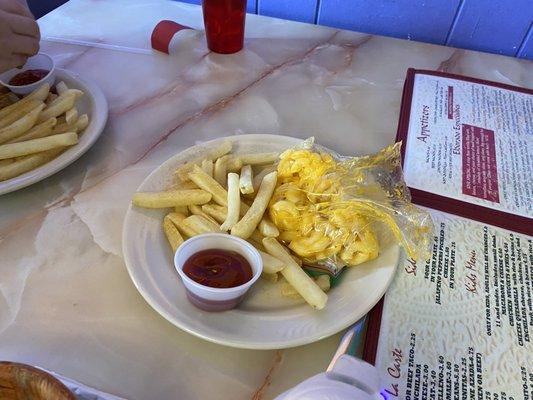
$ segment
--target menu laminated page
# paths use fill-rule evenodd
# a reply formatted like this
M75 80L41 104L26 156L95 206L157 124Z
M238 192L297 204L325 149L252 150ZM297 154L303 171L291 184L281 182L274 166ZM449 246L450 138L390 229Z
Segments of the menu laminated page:
M403 140L403 161L405 180L411 190L414 203L427 207L435 226L431 257L425 261L406 259L400 263L394 280L384 298L370 314L365 355L367 361L374 361L381 373L384 397L388 399L533 399L533 90L430 71L409 70L405 85L397 139Z

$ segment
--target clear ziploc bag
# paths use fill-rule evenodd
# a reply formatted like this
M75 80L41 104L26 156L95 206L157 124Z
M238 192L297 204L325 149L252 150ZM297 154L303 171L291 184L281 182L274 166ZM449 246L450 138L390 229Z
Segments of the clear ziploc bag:
M412 204L409 191L403 179L400 158L400 143L388 147L375 154L361 157L343 157L314 144L314 138L305 141L298 148L290 149L281 154L278 166L278 184L269 206L269 215L280 230L280 239L308 265L324 269L335 274L345 266L354 266L373 259L379 255L380 239L391 236L403 246L408 256L416 260L424 260L429 257L433 228L432 220L428 213Z

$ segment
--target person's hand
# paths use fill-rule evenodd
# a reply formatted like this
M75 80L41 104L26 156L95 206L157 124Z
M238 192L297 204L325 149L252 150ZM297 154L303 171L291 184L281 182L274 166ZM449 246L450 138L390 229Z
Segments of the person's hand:
M37 53L39 49L39 45L40 35L39 28L32 14L23 1L17 0L0 0L0 73L12 68L21 66L25 64L27 58Z

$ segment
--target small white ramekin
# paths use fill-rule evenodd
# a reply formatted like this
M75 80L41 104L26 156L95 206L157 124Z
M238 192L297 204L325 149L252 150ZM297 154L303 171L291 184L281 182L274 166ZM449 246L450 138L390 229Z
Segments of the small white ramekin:
M5 72L0 75L0 83L8 88L13 92L17 94L24 95L31 93L44 83L48 83L52 87L55 82L55 62L49 55L42 53L38 53L37 55L30 57L22 68L14 68ZM44 69L50 71L45 77L38 81L27 85L15 86L9 84L10 79L16 75L28 69Z
M180 245L175 254L174 260L175 268L180 276L186 290L187 297L192 304L201 309L207 311L221 311L228 310L235 307L243 298L246 293L261 275L263 268L262 260L260 255L253 245L240 238L226 234L218 233L207 233L190 238ZM251 280L239 286L231 288L215 288L202 285L189 278L183 271L183 267L186 261L195 253L209 249L219 249L235 251L243 256L250 264L253 274Z

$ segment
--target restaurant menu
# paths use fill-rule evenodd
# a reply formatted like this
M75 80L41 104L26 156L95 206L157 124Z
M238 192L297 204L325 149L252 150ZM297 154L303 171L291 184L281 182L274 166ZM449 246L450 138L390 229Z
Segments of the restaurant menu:
M399 265L396 276L383 301L371 312L367 338L379 337L378 342L365 350L366 360L375 362L381 374L384 397L388 399L533 399L533 91L430 71L409 70L404 91L398 138L404 142L404 170L406 182L412 191L414 202L426 206L435 224L431 258L423 262L406 259Z

